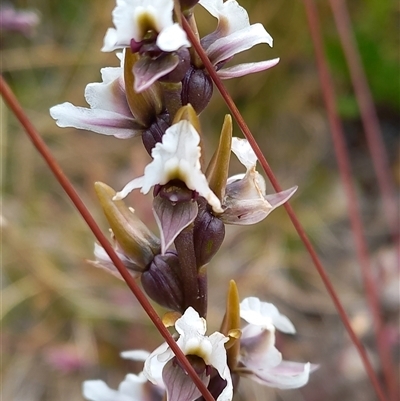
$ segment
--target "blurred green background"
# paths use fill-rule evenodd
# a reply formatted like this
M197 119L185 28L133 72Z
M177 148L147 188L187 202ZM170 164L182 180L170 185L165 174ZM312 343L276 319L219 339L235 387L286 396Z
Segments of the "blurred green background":
M81 385L83 380L101 378L115 389L126 373L141 371L141 365L119 359L119 351L138 348L152 350L161 342L161 338L124 283L86 263L92 257L94 238L11 113L1 104L2 248L2 392L4 400L27 401L82 400ZM313 242L350 316L354 328L365 344L374 363L378 366L371 325L347 214L347 207L339 177L320 89L303 1L286 0L264 1L247 0L239 2L249 11L251 23L262 22L274 39L274 49L261 45L236 57L235 62L281 57L280 63L271 70L225 82L284 188L300 186L292 204ZM49 115L49 107L65 101L86 107L83 95L86 83L100 81L99 68L119 65L115 54L99 52L106 29L112 26L111 13L115 1L38 0L13 2L16 7L33 9L39 13L41 21L32 37L2 31L0 39L2 73L15 92L27 113L105 233L109 229L93 192L93 181L102 181L119 190L132 177L140 175L149 159L139 139L122 140L68 128L59 129ZM236 400L308 400L375 400L370 384L319 277L282 207L261 223L248 227L228 227L225 243L209 266L210 298L208 324L210 332L219 328L229 279L237 280L241 297L253 295L274 303L292 320L297 329L296 336L278 335L278 346L286 359L321 364L307 386L301 390L277 391L243 380ZM386 328L387 341L393 344L398 362L398 327L399 289L394 248L390 243L378 191L346 65L329 5L326 0L318 0L318 5L326 51L338 96L337 107L343 120L354 173L354 181L360 201ZM390 164L397 188L399 184L399 4L393 1L360 0L349 2L354 31L380 119ZM216 91L211 103L202 116L207 158L211 156L227 108ZM140 193L134 193L126 200L149 226L156 230L149 203ZM202 33L211 32L216 22L199 8L198 23ZM235 159L231 173L242 172ZM240 136L240 130L235 126L235 135Z

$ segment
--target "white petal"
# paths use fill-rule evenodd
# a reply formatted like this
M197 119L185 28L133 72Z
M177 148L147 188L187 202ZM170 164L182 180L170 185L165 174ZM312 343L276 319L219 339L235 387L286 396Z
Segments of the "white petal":
M243 76L249 74L263 71L273 67L278 64L280 58L275 58L275 59L258 62L240 64L235 66L221 69L217 71L218 76L222 79L229 79Z
M149 357L145 361L143 373L146 378L154 384L162 388L164 387L162 376L162 371L165 365L168 361L174 357L174 355L170 349L167 343L163 343L151 353Z
M298 388L304 386L309 381L310 368L311 366L309 362L305 364L293 362L282 361L282 363L274 368L257 370L252 372L252 374L244 374L248 377L261 384L281 389L289 389Z
M117 192L115 196L113 198L114 201L123 199L131 192L135 189L142 188L141 193L146 193L150 190L149 186L146 192L142 187L144 186L146 176L142 176L130 181L121 191ZM157 183L152 184L156 186Z
M110 82L94 83L88 84L85 89L85 99L92 109L100 109L106 111L113 112L131 119L133 118L131 111L127 102L124 85L122 78L117 78ZM102 69L102 76L109 80L111 74L109 71ZM115 69L122 71L119 67ZM112 72L113 76L116 72Z
M250 297L243 300L240 305L240 316L249 323L270 330L272 325L276 327L280 331L291 334L295 333L295 328L289 319L285 316L279 313L278 309L273 304L265 302L261 302L257 297Z
M177 343L184 353L186 355L196 355L202 358L206 364L211 365L211 361L213 349L212 345L209 339L205 334L206 330L206 323L205 319L200 317L197 311L196 311L191 307L189 307L182 316L175 322L175 327L180 336Z
M115 27L108 30L104 39L104 43L102 51L112 51L118 48L130 47L131 38L137 42L141 42L146 34L149 28L155 31L156 33L160 33L165 29L173 25L172 11L175 3L171 0L117 0L117 5L114 9L112 14ZM148 24L149 20L153 24L149 27Z
M102 52L110 52L122 47L122 46L119 45L118 40L118 35L117 31L113 28L109 28L106 33L106 34L104 38L103 46L101 49ZM129 43L128 41L127 46Z
M106 135L111 135L122 139L134 137L140 135L142 131L134 128L136 125L133 119L117 113L104 110L100 110L77 107L69 103L64 103L59 105L53 106L50 110L50 114L59 127L72 127L87 130Z
M138 41L143 39L138 37L137 28L136 30L137 25L134 20L134 12L136 7L132 4L133 2L129 0L118 0L117 5L112 12L113 22L116 28L109 28L106 33L102 50L104 52L112 51L116 49L130 46L131 39Z
M94 401L134 401L135 399L120 393L116 390L109 388L106 383L101 380L91 380L83 382L83 395L87 400Z
M218 372L221 378L227 381L226 387L223 390L217 399L217 401L228 401L232 400L233 392L233 388L231 374L229 368L227 364L227 358L225 344L229 339L219 332L214 332L209 338L212 345L212 357L210 363Z
M148 351L144 350L132 350L128 351L124 351L120 353L120 356L125 359L130 359L136 361L145 361L150 355L150 353Z
M224 2L223 0L200 0L199 3L201 5L212 15L217 18L219 22L217 29L219 37L225 36L233 32L249 26L249 18L247 12L244 8L240 6L236 0L228 0Z
M187 38L185 31L181 28L179 24L176 23L162 30L158 36L156 42L158 47L162 50L166 52L172 52L177 50L183 47L190 47L190 43Z
M272 47L273 40L272 38L261 24L255 24L240 30L217 40L206 49L207 54L214 66L215 65L222 61L226 61L227 60L236 54L251 48L257 44L266 43Z
M175 327L178 333L182 336L186 336L190 337L192 335L199 335L197 334L204 335L206 332L206 320L203 318L201 318L197 311L193 307L189 307L185 312L175 323Z
M235 137L233 137L232 140L231 150L235 153L241 163L248 169L249 169L255 166L257 162L257 157L247 139Z
M120 383L118 390L121 393L119 394L128 396L130 400L135 401L142 401L145 395L145 390L144 392L143 384L147 382L147 380L142 371L139 375L131 374L127 374L123 382Z

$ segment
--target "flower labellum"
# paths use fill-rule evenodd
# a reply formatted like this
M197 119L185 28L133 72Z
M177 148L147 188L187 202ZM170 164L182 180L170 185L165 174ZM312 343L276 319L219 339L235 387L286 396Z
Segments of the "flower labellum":
M201 196L205 198L215 212L222 213L221 203L215 194L210 189L205 176L202 172L200 163L201 149L199 145L200 141L200 137L198 133L190 122L186 120L182 120L168 128L162 138L162 142L156 144L152 151L153 161L144 169L144 176L135 179L131 181L119 192L115 195L114 200L124 199L133 189L141 188L141 192L145 194L149 192L151 188L156 185L164 185L174 180L179 180L183 182L189 190L195 191Z

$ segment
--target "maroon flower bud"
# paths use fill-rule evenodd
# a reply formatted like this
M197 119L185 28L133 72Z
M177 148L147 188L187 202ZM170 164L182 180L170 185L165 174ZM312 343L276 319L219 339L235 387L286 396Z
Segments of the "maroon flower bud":
M148 296L161 305L167 308L183 313L185 309L184 304L184 298L182 290L183 286L180 275L180 267L178 258L176 254L172 252L168 252L163 255L156 255L150 265L149 269L142 274L141 281L144 289Z
M182 104L185 105L190 103L198 115L207 106L212 96L213 90L213 86L212 81L210 77L207 72L203 69L197 69L191 66L187 72L182 82L182 91L181 95L182 99Z
M204 201L199 202L199 211L194 223L194 247L196 255L196 262L198 268L208 263L217 252L222 244L225 234L225 227L222 221L211 213L208 209L206 202Z
M157 142L162 142L162 137L167 129L170 127L170 119L169 114L165 113L157 116L156 121L152 123L150 127L143 132L142 137L143 144L149 154L151 154L151 151Z

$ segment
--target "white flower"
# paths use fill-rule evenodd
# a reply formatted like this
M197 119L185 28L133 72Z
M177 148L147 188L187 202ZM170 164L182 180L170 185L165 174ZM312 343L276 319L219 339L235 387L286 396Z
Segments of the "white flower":
M182 47L190 47L190 43L187 39L186 34L178 24L173 22L173 13L174 4L173 0L117 0L117 4L113 11L113 21L116 28L109 28L105 36L102 51L112 51L119 48L130 47L132 39L136 43L140 43L150 35L155 33L156 37L156 44L161 51L170 52L175 51Z
M85 99L91 108L78 107L68 102L54 106L50 110L51 117L57 120L58 127L71 127L88 130L105 135L112 135L118 138L130 138L141 134L144 128L135 119L130 109L126 98L125 87L123 76L123 54L116 55L121 59L121 67L110 67L101 69L102 83L91 83L86 86L85 93Z
M85 381L83 384L83 394L85 399L92 401L143 401L145 394L143 386L147 381L142 372L140 375L130 374L126 375L124 381L120 383L118 390L111 389L103 380L95 380Z
M240 316L249 323L242 329L242 336L240 340L240 356L239 361L244 367L238 368L235 372L243 376L249 377L261 384L276 388L285 389L297 388L305 385L308 381L310 372L316 369L317 365L306 364L281 360L282 356L275 346L275 328L283 332L293 334L295 333L295 328L289 319L285 316L279 313L278 309L272 304L260 301L259 298L251 297L243 300L240 305Z
M206 321L190 306L185 312L181 318L176 321L175 327L180 336L176 342L185 355L200 358L206 366L214 368L222 380L226 381L226 385L218 397L216 401L231 401L233 396L233 390L230 371L227 364L226 350L224 344L229 340L222 333L216 332L209 336L205 336L206 330ZM154 384L166 387L169 401L179 401L179 398L174 398L173 394L179 395L188 394L195 399L201 395L190 379L186 374L182 375L188 379L183 381L181 376L177 378L176 365L169 363L174 357L174 353L165 342L154 351L145 362L144 375ZM206 372L200 376L207 386L210 379ZM181 388L176 388L178 382Z
M133 374L127 374L123 382L121 382L117 390L109 388L107 384L101 380L91 380L83 382L83 394L86 399L92 401L143 401L146 397L146 392L144 386L147 380L142 371L139 375ZM137 361L145 361L149 354L147 351L141 350L137 350L122 352L121 356L126 359L131 359Z
M172 180L181 180L191 190L196 191L200 196L204 197L211 206L215 212L222 212L221 204L219 200L209 187L205 176L202 172L200 163L201 149L199 145L200 141L200 136L190 122L186 120L182 120L168 128L162 138L162 143L157 143L152 151L153 161L147 165L144 171L144 176L135 179L131 181L115 196L114 200L124 199L133 189L141 188L141 192L145 194L149 192L152 187L158 184L163 186Z
M218 74L221 79L228 79L245 75L251 73L262 71L272 67L279 62L279 58L259 62L247 63L223 69L221 69L222 65L228 61L236 54L249 49L258 44L265 43L272 47L273 39L260 23L250 25L248 15L245 9L239 5L236 0L200 0L200 4L210 12L214 17L218 19L218 25L216 30L202 39L201 43L212 63L218 70Z
M274 194L266 195L266 186L264 178L256 171L257 158L248 141L244 139L232 137L232 150L247 170L246 174L241 174L230 177L227 181L226 192L223 203L224 207L224 213L219 216L223 222L227 224L244 225L254 224L262 220L276 208L286 202L294 193L298 187L293 187L287 190Z

